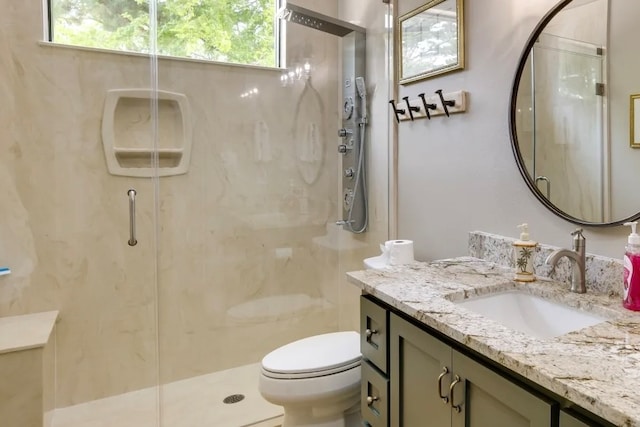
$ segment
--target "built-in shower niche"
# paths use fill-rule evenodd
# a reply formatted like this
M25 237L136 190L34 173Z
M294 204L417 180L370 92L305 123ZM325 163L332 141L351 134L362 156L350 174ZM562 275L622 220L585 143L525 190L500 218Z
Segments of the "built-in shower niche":
M183 94L164 91L154 91L147 89L119 89L108 91L104 106L102 126L102 137L108 170L113 175L140 177L155 177L154 159L155 149L154 136L157 136L158 176L167 176L183 174L189 170L192 136L190 108L187 97ZM153 121L155 105L157 105L157 121ZM157 134L153 130L157 124Z

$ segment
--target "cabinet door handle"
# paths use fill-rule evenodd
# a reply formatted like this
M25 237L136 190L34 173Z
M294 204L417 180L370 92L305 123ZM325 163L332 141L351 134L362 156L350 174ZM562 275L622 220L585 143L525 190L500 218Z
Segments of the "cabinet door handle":
M449 400L448 396L444 395L443 397L441 390L442 392L442 380L449 372L448 368L446 367L447 366L443 367L442 372L438 377L437 384L438 390L438 394L444 404L448 404Z
M449 390L449 397L451 408L455 410L458 413L460 413L462 408L460 407L463 405L454 405L454 394L453 396L455 386L459 383L461 382L461 378L457 375L454 375L454 380L451 384Z
M374 402L379 400L380 399L376 396L367 396L366 400L367 402L367 406L371 406Z

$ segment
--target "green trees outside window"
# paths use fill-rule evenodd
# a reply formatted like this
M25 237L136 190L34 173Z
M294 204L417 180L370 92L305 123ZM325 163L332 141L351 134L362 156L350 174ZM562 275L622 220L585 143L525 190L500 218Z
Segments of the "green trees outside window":
M276 50L276 0L156 0L157 4L157 53L163 55L264 66L277 66ZM80 46L149 53L151 47L150 38L149 0L49 0L51 11L51 41Z

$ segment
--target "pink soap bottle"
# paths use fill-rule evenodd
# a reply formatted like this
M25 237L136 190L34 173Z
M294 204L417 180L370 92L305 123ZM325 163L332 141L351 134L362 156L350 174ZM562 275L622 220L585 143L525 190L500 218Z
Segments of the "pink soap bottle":
M628 243L625 249L624 261L623 306L628 309L635 311L640 311L640 236L636 232L637 222L628 222L623 225L631 226L632 232L628 237Z

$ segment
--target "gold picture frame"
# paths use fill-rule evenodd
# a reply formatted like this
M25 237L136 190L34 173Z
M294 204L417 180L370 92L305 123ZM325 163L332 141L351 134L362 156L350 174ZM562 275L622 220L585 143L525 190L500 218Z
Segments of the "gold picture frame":
M640 148L640 132L636 133L636 129L640 130L640 94L631 94L630 97L630 148Z
M464 0L431 0L422 6L400 17L397 24L398 78L400 84L404 85L453 71L464 69L465 64L464 45Z

